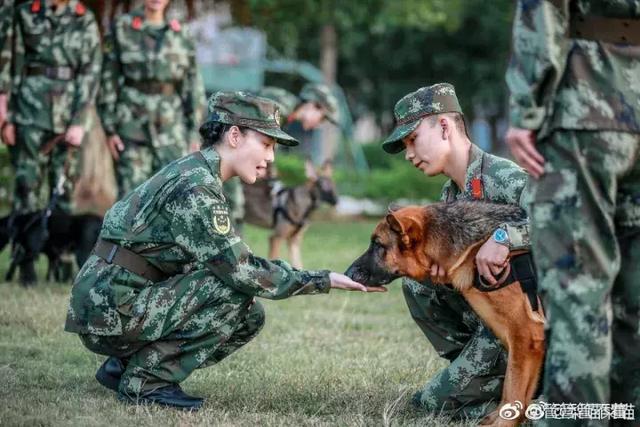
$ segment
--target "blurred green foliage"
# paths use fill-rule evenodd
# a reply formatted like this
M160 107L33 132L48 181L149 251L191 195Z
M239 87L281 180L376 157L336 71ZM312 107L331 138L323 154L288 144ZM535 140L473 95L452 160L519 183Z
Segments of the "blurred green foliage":
M447 180L445 176L429 177L425 176L422 172L414 168L404 159L402 154L390 155L382 151L380 143L363 145L363 150L371 168L370 172L365 175L359 174L351 168L334 166L334 178L340 194L352 196L358 198L367 198L387 202L402 199L422 200L427 199L435 201L439 199L442 186ZM306 181L305 174L304 160L295 155L279 153L276 157L276 165L280 179L287 185L297 185Z
M472 120L478 108L491 123L505 115L507 93L504 78L510 48L511 26L514 4L512 0L496 0L489 2L481 0L378 0L345 2L336 0L236 0L230 3L237 21L260 28L266 33L269 45L286 58L307 61L318 65L321 55L321 30L328 25L334 27L337 37L337 81L345 91L351 107L356 116L366 111L372 111L386 130L392 125L390 114L396 101L409 92L426 85L444 81L455 84L464 112ZM277 80L267 82L273 85L281 84L282 76L278 75Z

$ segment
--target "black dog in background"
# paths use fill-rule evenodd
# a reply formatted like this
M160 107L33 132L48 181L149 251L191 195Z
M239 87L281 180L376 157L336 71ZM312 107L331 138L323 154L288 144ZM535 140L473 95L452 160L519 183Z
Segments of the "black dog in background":
M7 216L0 219L0 252L10 244L12 253L10 263L5 275L5 281L12 281L16 270L19 270L19 281L24 286L34 286L37 282L37 275L35 269L35 263L40 253L45 254L48 260L48 265L46 277L47 281L67 282L72 279L73 269L69 262L65 262L63 255L71 253L75 255L76 262L80 267L89 256L99 234L103 218L92 214L79 215L71 215L60 211L54 210L49 217L44 220L45 213L41 211L24 215Z

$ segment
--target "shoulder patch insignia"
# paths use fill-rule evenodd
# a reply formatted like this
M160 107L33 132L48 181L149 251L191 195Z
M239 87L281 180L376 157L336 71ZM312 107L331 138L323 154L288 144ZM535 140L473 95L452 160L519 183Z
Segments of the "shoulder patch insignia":
M132 28L135 30L140 30L142 26L142 18L139 16L134 16L132 20Z
M229 216L228 210L225 205L221 204L213 206L212 213L212 218L214 231L219 234L223 235L227 235L231 230L231 224Z
M483 195L483 185L481 179L477 178L473 178L471 182L471 185L472 195L474 199L478 200L482 199Z
M33 13L37 13L40 11L41 7L41 0L34 0L31 6L31 12Z
M86 12L86 8L83 3L79 2L76 4L75 13L79 16L83 16Z

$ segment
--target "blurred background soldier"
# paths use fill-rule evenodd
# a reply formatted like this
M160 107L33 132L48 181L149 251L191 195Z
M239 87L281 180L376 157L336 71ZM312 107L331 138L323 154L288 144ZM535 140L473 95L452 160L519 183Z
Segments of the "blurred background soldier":
M102 83L98 104L101 120L108 137L107 143L114 159L119 198L134 188L167 163L184 155L190 146L192 150L198 148L199 142L197 127L202 117L206 102L204 88L196 66L194 42L189 34L177 20L166 21L165 12L170 0L145 0L143 9L117 17L105 42L105 60L102 76Z
M13 22L14 4L14 0L0 0L0 127L2 127L7 118L8 99L8 95L10 88L10 71L12 47L12 42L11 40L13 32L12 23Z
M530 207L531 242L545 303L549 329L543 393L544 400L555 403L627 403L640 407L640 215L640 57L640 1L556 0L518 3L513 32L513 52L507 78L511 94L511 128L506 136L513 154L535 179L531 181L532 199ZM582 420L546 420L547 425L586 425ZM587 425L610 425L605 421Z
M339 125L339 102L329 86L319 83L308 83L302 88L299 97L282 88L267 86L260 90L258 95L276 102L280 105L281 122L284 128L288 130L294 122L298 122L304 131L312 131L322 124L325 119L335 125ZM231 207L232 219L236 228L241 227L244 217L250 223L265 227L270 227L272 222L272 193L277 176L277 172L273 164L269 164L265 179L252 186L244 186L243 191L240 182L236 179L228 180L224 185L225 196ZM245 194L249 202L245 204Z
M3 142L9 146L13 164L16 170L13 206L13 215L30 215L42 208L39 193L44 175L48 178L51 199L50 208L70 213L73 178L76 166L75 147L80 146L88 125L87 116L97 91L101 62L101 55L98 28L93 13L77 0L35 0L16 5L13 25L12 48L11 94L8 118L2 129ZM21 284L35 284L34 258L37 254L24 247L19 262ZM42 233L37 227L31 227L22 233ZM40 240L38 235L28 239Z

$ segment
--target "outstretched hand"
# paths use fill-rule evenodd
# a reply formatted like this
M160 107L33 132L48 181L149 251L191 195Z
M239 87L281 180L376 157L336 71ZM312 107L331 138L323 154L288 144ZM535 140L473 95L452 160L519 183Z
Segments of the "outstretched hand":
M351 291L372 292L385 292L388 290L382 286L376 287L367 287L360 283L354 281L345 275L341 274L342 273L331 272L329 276L331 283L331 288L340 289Z

